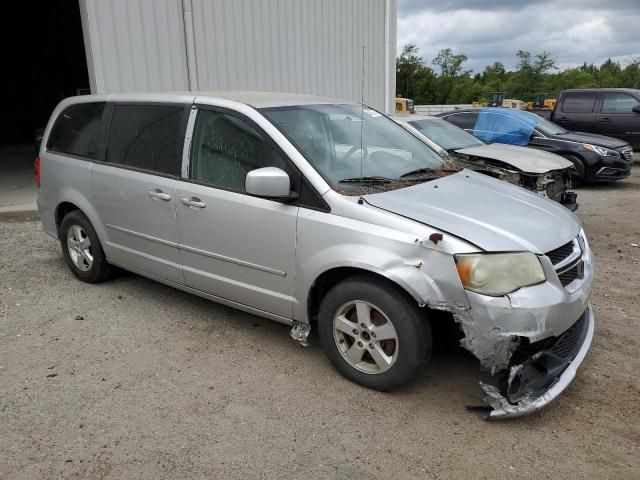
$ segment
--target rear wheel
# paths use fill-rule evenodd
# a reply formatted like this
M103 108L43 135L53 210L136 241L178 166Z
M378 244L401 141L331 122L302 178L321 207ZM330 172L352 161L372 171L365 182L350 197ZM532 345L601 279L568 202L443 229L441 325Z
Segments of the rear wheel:
M572 174L572 179L573 183L577 185L583 183L586 178L586 167L582 159L570 154L564 155L564 159L565 158L573 163L575 167L575 171Z
M414 379L420 367L426 363L431 354L431 330L427 319L422 316L415 302L386 282L367 276L359 276L345 280L331 289L321 303L318 322L319 336L325 352L337 370L350 380L376 390L387 391L401 387Z
M80 280L90 283L97 283L105 280L112 274L112 267L108 263L98 238L90 222L84 214L78 210L74 210L63 218L60 229L60 240L64 258L69 268Z

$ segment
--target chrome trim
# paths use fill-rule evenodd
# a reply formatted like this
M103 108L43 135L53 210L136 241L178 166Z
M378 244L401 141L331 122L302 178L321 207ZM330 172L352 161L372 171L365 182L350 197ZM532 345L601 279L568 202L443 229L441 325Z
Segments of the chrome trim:
M141 238L163 245L177 248L178 244L176 243L138 232L127 229L109 224L105 224L106 228L135 236Z
M594 333L594 327L595 321L591 305L589 305L587 310L588 320L588 330L583 344L575 357L570 364L551 387L543 394L539 397L514 405L503 402L500 408L492 410L486 420L492 420L512 418L530 414L541 409L556 399L571 383L575 377L578 368L584 360L588 352L591 345Z
M623 172L627 172L627 169L618 168L612 167L601 167L596 173L596 175L600 175L604 170L611 170Z
M281 271L268 267L248 262L235 258L222 255L207 251L184 245L178 245L179 249L211 258L235 264L246 267L284 277L286 277L286 272Z
M191 142L198 109L194 106L196 105L192 105L187 123L184 142L182 154L181 176L184 178L189 178L189 169Z

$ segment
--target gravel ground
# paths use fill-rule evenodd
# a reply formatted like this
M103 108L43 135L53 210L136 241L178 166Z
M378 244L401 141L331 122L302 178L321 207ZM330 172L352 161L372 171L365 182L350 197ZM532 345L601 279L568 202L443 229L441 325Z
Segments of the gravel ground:
M594 251L598 269L593 301L597 322L594 344L573 385L549 408L530 417L489 424L464 408L480 402L478 363L461 349L440 349L415 385L398 393L384 394L366 390L338 376L312 337L312 346L304 350L289 338L287 327L197 298L129 273L101 285L86 285L74 279L63 263L58 244L43 233L38 223L12 220L0 225L0 479L70 478L113 479L134 478L321 478L325 479L396 478L571 478L640 478L640 345L638 329L640 238L640 167L630 179L610 185L587 186L579 189L580 212Z

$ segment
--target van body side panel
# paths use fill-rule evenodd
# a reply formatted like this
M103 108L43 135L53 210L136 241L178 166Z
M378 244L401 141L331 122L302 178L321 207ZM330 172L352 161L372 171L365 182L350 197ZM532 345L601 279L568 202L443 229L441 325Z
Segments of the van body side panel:
M223 298L290 319L294 301L297 206L212 187L180 181L177 193L177 217L180 236L180 246L184 267L184 275L187 286ZM201 209L184 205L181 200L195 197L206 206Z
M71 156L49 152L43 148L40 155L41 160L40 167L42 181L37 201L39 213L45 232L54 237L58 236L56 221L56 211L58 206L64 202L71 203L80 209L93 223L99 239L104 234L103 230L94 223L97 219L90 200L90 172L93 164L90 160L75 158Z
M105 237L102 242L107 258L121 265L165 279L175 283L183 283L181 260L177 245L178 241L176 222L175 193L177 183L176 179L109 165L102 163L95 163L91 173L91 201L97 211L105 231Z

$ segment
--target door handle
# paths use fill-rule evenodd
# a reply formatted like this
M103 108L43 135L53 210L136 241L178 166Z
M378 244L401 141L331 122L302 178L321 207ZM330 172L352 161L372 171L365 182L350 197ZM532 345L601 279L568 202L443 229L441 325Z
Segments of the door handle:
M156 190L152 190L148 191L148 193L152 198L164 201L170 201L172 197L171 196L170 194L164 192L159 189L154 189Z
M603 123L610 122L610 119L607 117L605 117L598 120L601 122L605 122Z
M189 206L189 207L200 208L206 208L206 203L202 202L200 198L196 197L181 197L181 200L183 204Z
M567 121L569 120L568 117L562 117L558 120L561 121Z

